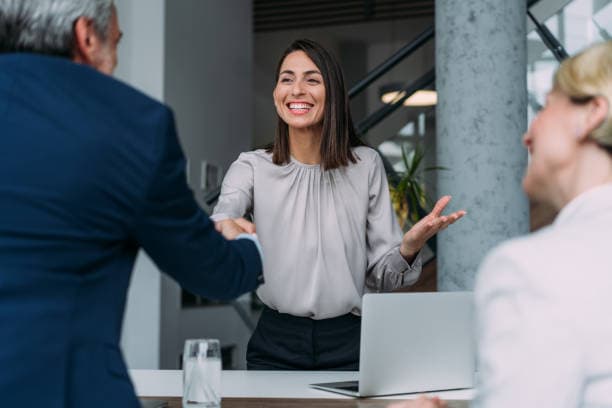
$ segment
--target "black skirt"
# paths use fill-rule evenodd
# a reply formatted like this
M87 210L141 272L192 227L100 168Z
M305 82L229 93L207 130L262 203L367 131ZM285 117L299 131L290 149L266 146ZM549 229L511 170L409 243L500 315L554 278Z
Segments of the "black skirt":
M361 317L350 314L328 319L317 320L280 313L265 306L257 326L249 342L247 350L247 370L332 370L343 371L359 369L359 357Z

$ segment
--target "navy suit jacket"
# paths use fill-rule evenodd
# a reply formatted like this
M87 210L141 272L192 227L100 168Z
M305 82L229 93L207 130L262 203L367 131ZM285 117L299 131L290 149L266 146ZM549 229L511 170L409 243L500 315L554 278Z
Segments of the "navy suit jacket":
M162 271L170 275L190 291L211 298L228 299L256 288L262 266L256 246L249 240L225 241L195 201L186 183L184 157L177 140L172 113L167 107L126 85L91 68L60 58L31 54L0 54L0 400L4 406L69 407L139 407L118 345L131 271L139 246L146 251Z

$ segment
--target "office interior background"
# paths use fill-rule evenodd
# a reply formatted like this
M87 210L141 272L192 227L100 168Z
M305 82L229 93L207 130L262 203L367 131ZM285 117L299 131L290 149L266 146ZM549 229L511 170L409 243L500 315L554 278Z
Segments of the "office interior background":
M365 141L385 156L390 172L406 172L402 149L412 161L415 150L423 152L422 168L442 165L445 170L422 172L420 178L429 197L452 193L455 207L468 209L468 217L429 246L424 274L415 290L471 290L476 267L486 251L502 240L547 225L556 215L537 203L528 203L519 188L527 156L520 143L522 134L544 100L559 61L537 32L528 12L548 29L570 55L612 35L612 0L527 0L499 1L499 8L481 11L482 3L476 0L329 0L308 1L270 0L115 0L123 33L116 77L169 105L175 112L179 137L188 160L188 180L199 202L209 213L225 171L241 152L264 146L273 140L277 117L272 100L276 63L283 50L296 38L314 38L336 54L343 68L348 88L352 88L351 108L354 120ZM178 369L185 338L217 337L225 347L225 368L243 369L247 342L257 317L257 303L248 295L233 303L221 304L192 296L165 277L142 251L135 266L124 324L122 346L129 368ZM400 61L361 91L354 87L394 56ZM425 101L421 107L397 94L404 88L410 91L431 91L424 96L437 96L437 102ZM479 18L479 42L464 41L462 34L477 26L464 23ZM502 70L507 73L507 83L487 83L487 73ZM455 74L465 69L475 71L472 81L452 82ZM381 97L395 90L396 105L384 102Z

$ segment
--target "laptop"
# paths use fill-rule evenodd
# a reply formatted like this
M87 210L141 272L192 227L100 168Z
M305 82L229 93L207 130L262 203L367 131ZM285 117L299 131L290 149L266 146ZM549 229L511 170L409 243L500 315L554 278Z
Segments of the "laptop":
M367 294L363 297L360 354L359 381L309 384L314 388L357 397L365 397L469 388L473 387L475 368L475 345L472 326L473 320L472 292L433 292L429 293L407 293Z

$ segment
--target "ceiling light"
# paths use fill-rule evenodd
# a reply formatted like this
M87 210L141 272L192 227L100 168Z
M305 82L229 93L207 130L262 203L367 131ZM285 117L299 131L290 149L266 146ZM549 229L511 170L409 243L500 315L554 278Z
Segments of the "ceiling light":
M404 106L411 106L415 107L422 106L432 106L437 104L437 92L432 90L419 90L406 99L403 103ZM389 104L405 95L403 91L398 90L402 88L394 84L390 85L382 86L380 90L380 97L383 103Z

